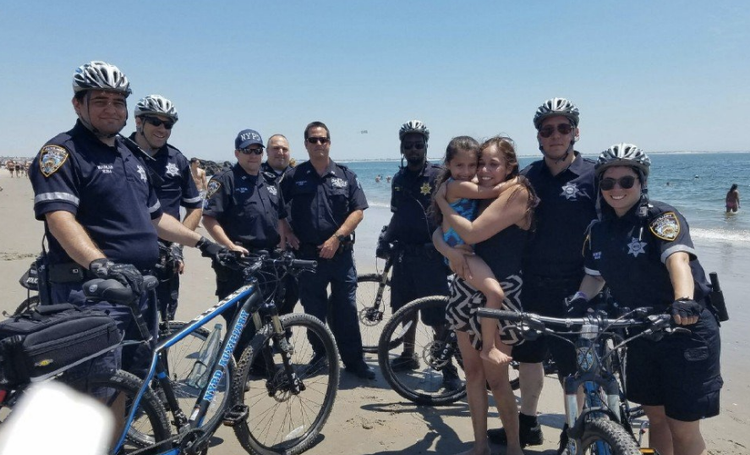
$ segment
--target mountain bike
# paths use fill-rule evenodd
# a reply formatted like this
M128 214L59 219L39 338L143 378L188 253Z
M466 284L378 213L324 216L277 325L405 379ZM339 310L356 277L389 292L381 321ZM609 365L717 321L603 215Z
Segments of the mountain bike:
M609 318L605 312L598 312L579 318L554 318L533 314L483 308L478 310L479 315L513 323L521 336L530 339L543 334L563 339L575 346L577 371L564 379L568 443L564 453L568 454L627 455L637 455L643 453L655 453L650 449L640 449L643 427L635 436L633 428L636 419L643 415L641 407L632 407L625 398L625 348L628 343L640 337L658 337L670 332L684 331L684 328L670 328L671 315L665 314L653 314L650 308L625 310L620 317ZM577 392L583 386L584 402L582 413L578 414Z
M358 275L356 297L363 351L369 353L378 353L378 341L383 328L393 314L390 302L390 274L393 263L393 256L390 256L385 262L382 272Z
M245 258L227 257L221 264L242 271L246 284L166 338L156 344L148 373L135 400L140 400L154 383L171 416L177 433L163 441L149 434L130 428L120 433L112 453L121 453L121 448L129 441L151 444L133 454L206 454L212 436L221 424L232 426L240 443L248 452L257 454L300 453L313 444L331 412L338 386L339 376L338 352L332 335L325 325L312 316L302 314L278 315L273 293L265 300L261 288L273 288L286 274L314 271L315 261L296 260L289 253L275 259L264 254ZM205 382L197 385L188 378L179 377L165 365L164 353L173 356L175 347L188 336L227 310L236 306L240 307L214 355L206 359L186 356L205 365ZM100 293L103 300L127 304L129 290L114 280L92 280L83 289L105 287L106 291ZM256 332L249 346L245 348L235 371L231 360L241 334L251 323ZM178 396L179 388L197 389L196 398L186 414L184 400ZM141 315L135 312L134 317L144 336L148 331ZM131 411L126 421L128 425L139 416Z

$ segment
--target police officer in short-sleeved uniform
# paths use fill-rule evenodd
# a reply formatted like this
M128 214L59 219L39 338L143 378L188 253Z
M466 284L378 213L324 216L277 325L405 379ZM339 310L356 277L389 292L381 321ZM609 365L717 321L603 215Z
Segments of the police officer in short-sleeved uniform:
M177 110L171 101L159 95L148 95L139 101L135 106L136 131L129 137L131 146L136 145L141 149L134 151L158 178L152 180L163 211L176 219L180 220L180 206L185 207L186 213L183 223L188 229L195 230L200 222L202 199L196 187L191 174L190 164L184 155L167 141L178 118ZM160 311L163 320L173 320L177 308L179 293L179 276L184 267L184 263L181 245L159 239L160 256L156 269L156 276L161 280L156 292Z
M313 122L306 127L304 137L310 160L299 165L286 172L281 184L285 199L290 205L292 234L289 239L301 258L318 260L318 266L315 274L303 274L298 278L301 302L306 312L324 321L330 318L329 323L336 339L341 356L347 370L361 378L374 379L374 371L364 362L356 303L357 274L353 256L354 230L363 217L363 212L368 206L365 195L354 173L346 167L336 163L329 158L330 146L330 132L323 122ZM327 288L330 283L331 295L327 296Z
M719 394L723 383L720 372L720 339L717 321L708 298L711 289L692 243L687 222L676 209L662 202L648 201L645 190L651 160L633 144L616 144L601 154L597 164L596 174L601 183L602 219L591 226L584 251L586 274L573 305L578 311L586 306L586 299L606 283L618 304L627 308L652 307L654 313L672 313L676 323L688 329L689 333L677 333L665 336L659 341L641 338L630 343L627 353L627 398L643 405L650 422L650 440L652 447L662 452L672 451L676 454L704 453L705 445L700 434L698 420L720 414Z

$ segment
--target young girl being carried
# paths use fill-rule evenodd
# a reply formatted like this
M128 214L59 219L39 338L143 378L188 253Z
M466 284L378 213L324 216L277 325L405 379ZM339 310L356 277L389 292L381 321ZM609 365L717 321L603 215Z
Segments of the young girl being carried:
M508 188L513 181L504 182L490 187L482 186L478 180L476 174L480 156L480 144L469 136L459 136L451 140L447 147L444 162L445 171L436 184L437 189L443 182L447 182L446 200L457 213L473 222L477 214L477 202L481 199L496 199L504 189ZM479 256L473 255L467 258L473 275L466 281L485 296L487 308L501 309L505 295L500 284L487 264ZM500 365L511 362L511 346L495 342L498 329L497 320L484 317L481 321L481 334L482 346L480 354L482 359ZM473 252L472 248L464 242L452 227L443 219L440 210L433 203L433 210L440 222L444 233L443 238L448 245Z

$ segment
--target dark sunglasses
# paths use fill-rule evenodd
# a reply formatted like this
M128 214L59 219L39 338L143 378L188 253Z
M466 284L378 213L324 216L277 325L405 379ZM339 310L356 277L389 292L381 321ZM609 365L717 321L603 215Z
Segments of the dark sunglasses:
M165 121L155 117L144 116L143 118L146 122L155 127L160 127L163 123L164 127L168 130L171 130L173 127L175 123L171 121Z
M249 155L253 154L258 155L262 155L263 153L263 148L247 148L243 149L239 149L239 152L245 155Z
M421 142L418 142L414 143L403 143L402 146L405 150L409 150L414 149L421 150L425 148L425 144Z
M617 183L622 189L629 189L633 187L635 183L636 177L630 176L625 176L618 179L608 178L603 178L600 183L600 188L604 191L608 191L612 190Z
M307 141L311 144L328 144L330 141L330 139L323 137L308 137Z
M544 138L549 138L555 132L555 127L548 125L539 130L540 136ZM560 134L565 135L569 134L573 130L573 126L569 124L557 124L557 130Z

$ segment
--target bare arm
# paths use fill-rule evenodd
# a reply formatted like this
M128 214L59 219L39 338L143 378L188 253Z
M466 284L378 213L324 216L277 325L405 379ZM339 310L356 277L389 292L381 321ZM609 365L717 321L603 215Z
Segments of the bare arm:
M436 248L444 257L448 259L450 269L460 277L464 279L471 279L472 275L466 256L470 256L475 253L466 250L452 247L444 241L442 228L438 227L434 232L432 236L433 243Z
M689 255L685 252L678 252L669 256L666 261L666 266L668 270L674 293L674 300L686 297L692 300L694 296L695 285L689 264ZM685 318L675 315L674 320L679 325L690 325L695 324L698 320L700 316L694 316Z
M336 236L338 235L347 236L354 232L356 228L363 219L363 210L355 210L349 214L344 222L337 230L335 234L324 242L320 247L320 257L327 259L332 258L340 246L340 243Z
M236 245L229 239L224 230L216 219L210 216L204 215L203 218L203 225L206 230L216 242L224 246L233 251L238 251L244 254L248 254L248 250L238 245Z
M202 213L202 208L187 208L186 211L186 215L182 223L184 226L193 231L196 229L201 219Z
M201 174L200 179L201 177L201 183L202 187L201 190L206 190L207 188L207 181L206 172L203 170L201 170Z
M87 268L93 260L104 258L106 257L95 245L83 227L77 221L74 214L66 211L56 211L45 214L45 217L50 231L52 235L60 244L73 261Z
M586 274L583 279L579 288L579 292L584 293L587 297L588 300L590 300L600 292L603 288L605 284L605 280L601 276L591 275Z
M159 238L184 245L194 247L201 237L199 234L189 229L182 224L175 218L167 214L163 214L162 216L151 221L155 227Z
M473 181L450 181L447 185L447 199L451 201L462 198L471 199L492 199L498 197L505 189L509 188L512 184L517 182L517 178L500 183L492 187L484 187L479 185Z

